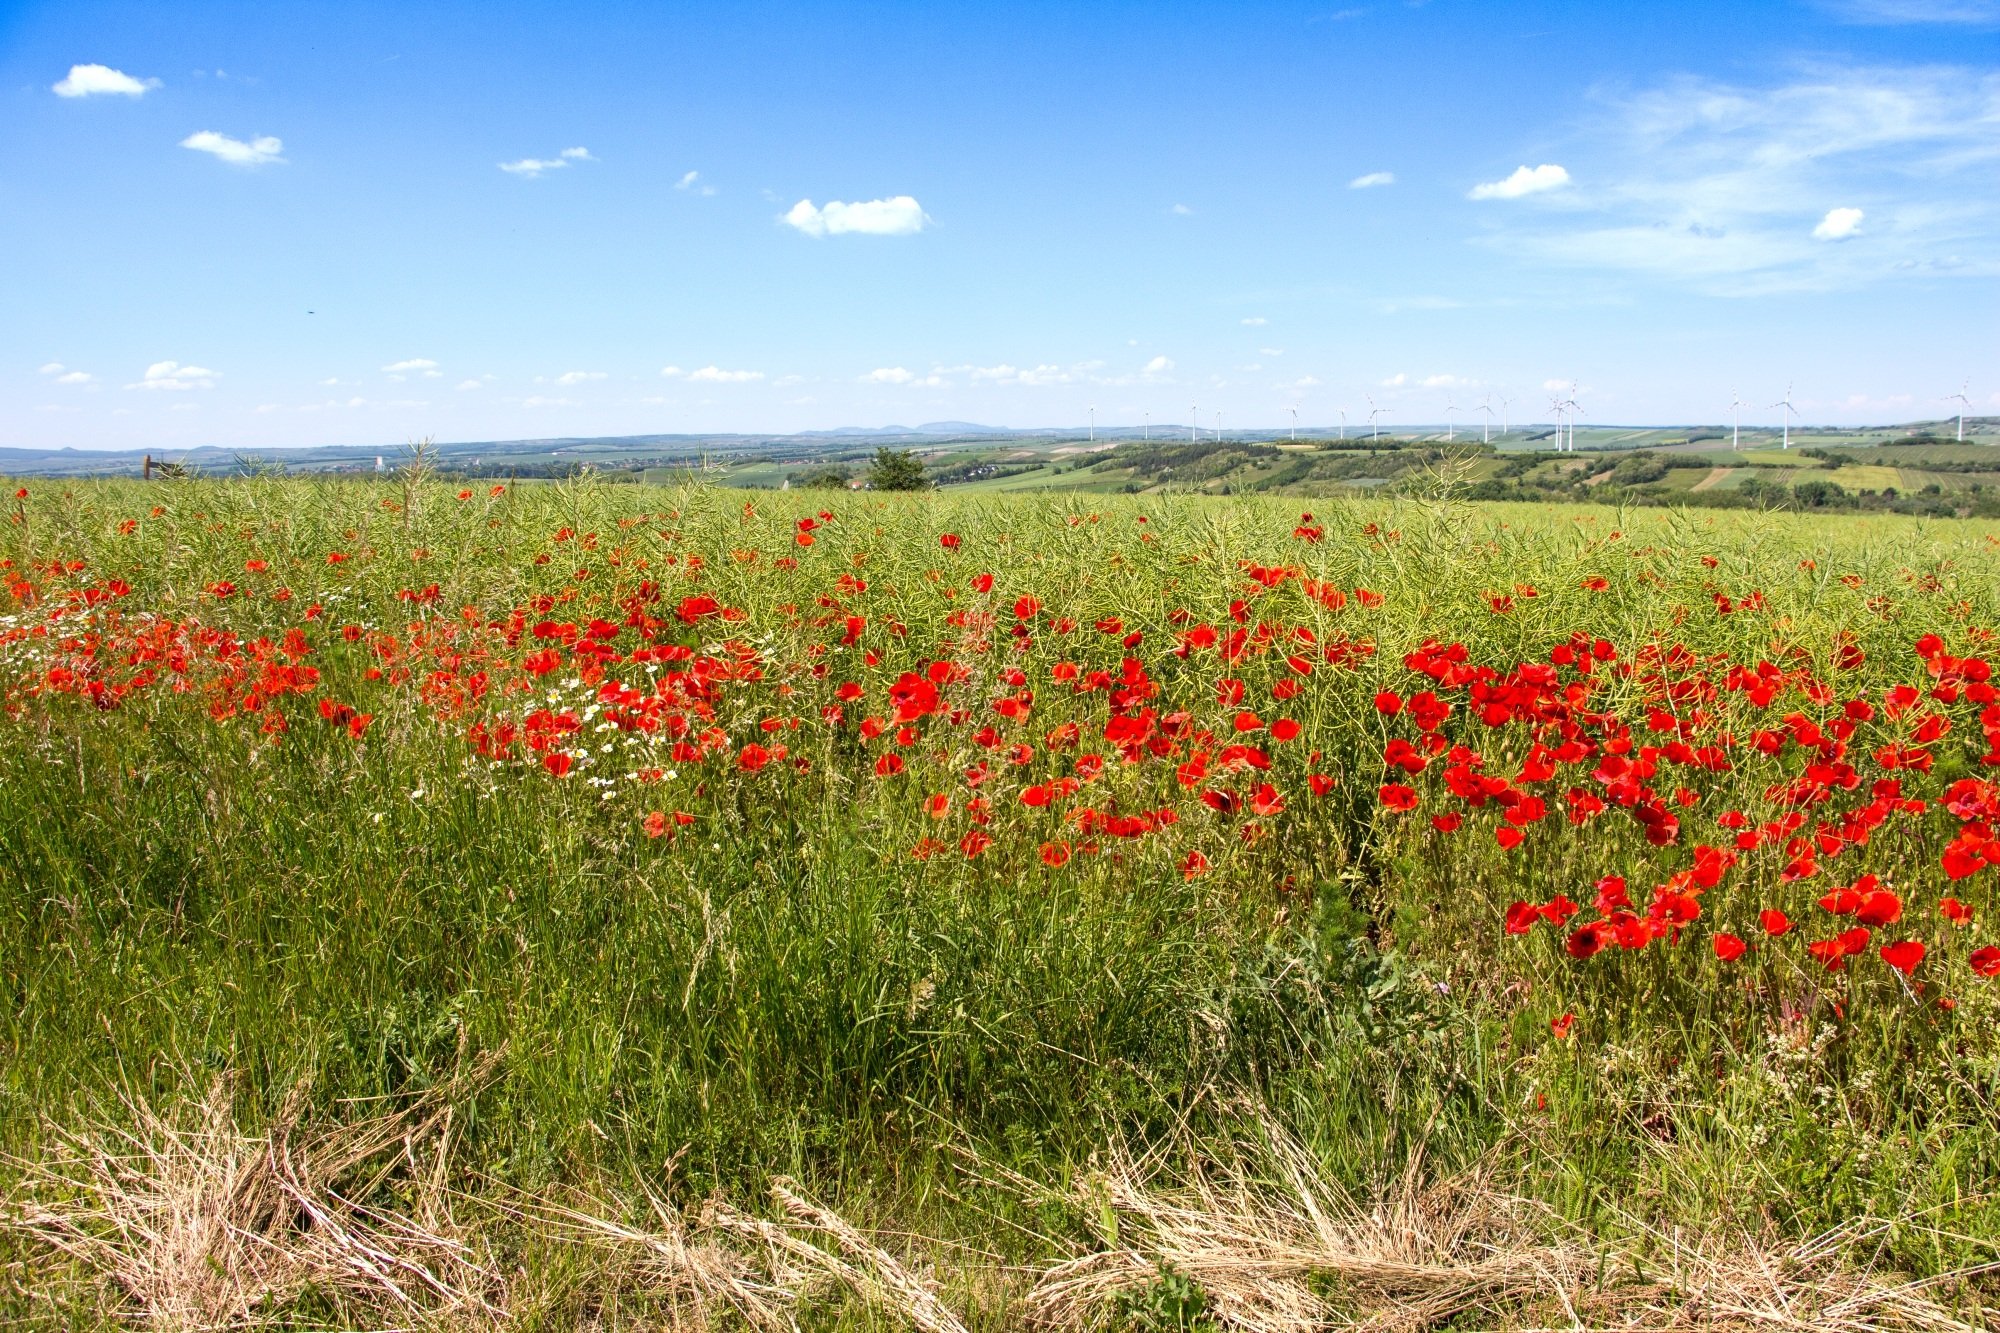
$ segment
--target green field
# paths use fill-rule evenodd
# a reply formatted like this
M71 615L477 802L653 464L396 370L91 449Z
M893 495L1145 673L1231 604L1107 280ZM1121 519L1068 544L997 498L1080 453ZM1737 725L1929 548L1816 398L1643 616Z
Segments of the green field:
M30 1327L1003 1329L1980 1328L1994 1323L2000 1075L2000 713L1987 664L2000 631L2000 522L1463 500L1503 466L1287 481L1343 494L1245 494L1283 468L1375 467L1318 449L1200 475L1201 457L1072 470L918 494L425 479L21 483L0 533L0 1151L0 1310ZM1158 494L1090 494L1115 473Z

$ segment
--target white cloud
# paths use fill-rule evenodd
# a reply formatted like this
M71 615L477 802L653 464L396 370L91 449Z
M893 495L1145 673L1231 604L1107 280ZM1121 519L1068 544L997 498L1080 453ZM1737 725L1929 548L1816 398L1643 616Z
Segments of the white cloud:
M466 379L455 386L456 390L462 392L482 389L484 385L478 379Z
M386 365L380 369L387 373L404 373L418 371L432 371L437 369L439 363L425 358L413 358Z
M1542 385L1543 390L1550 392L1562 392L1570 389L1570 382L1556 379L1546 379Z
M1245 326L1259 327L1266 325L1268 321L1265 317L1257 316L1241 318L1240 323Z
M1468 194L1468 198L1475 200L1498 199L1513 199L1561 187L1570 183L1569 173L1560 165L1544 164L1533 168L1522 165L1504 180L1476 184Z
M572 386L582 383L607 379L607 372L581 371L570 371L556 377L555 383L562 386Z
M97 95L118 95L139 98L149 89L162 86L157 78L138 79L105 65L92 63L73 65L66 77L52 86L52 91L65 98L80 98Z
M1380 386L1388 388L1402 387L1408 380L1407 374L1400 372L1382 381Z
M578 405L572 400L560 397L551 397L536 395L521 399L521 405L528 408L571 406Z
M180 142L181 147L208 153L231 165L246 167L286 162L280 155L283 145L279 138L271 136L260 136L247 142L207 130L192 134Z
M690 191L705 197L713 196L717 192L715 187L701 181L700 173L695 170L689 170L677 181L674 188L681 191Z
M814 206L810 199L801 199L780 220L807 235L818 236L836 234L903 235L919 232L929 219L913 196L903 195L852 204L832 200L822 208Z
M1423 387L1433 388L1468 387L1475 382L1449 374L1435 374L1425 378L1422 382Z
M762 371L722 369L714 364L687 373L688 382L717 383L747 383L759 381L765 378Z
M90 373L79 371L70 371L57 376L54 381L58 384L71 385L90 383L93 377Z
M50 362L39 367L37 373L43 375L54 375L62 373L65 368L61 362Z
M1856 234L1865 215L1863 209L1852 207L1837 207L1828 211L1811 232L1813 238L1824 241L1835 241L1847 239Z
M901 385L908 384L918 378L914 373L904 367L892 367L878 368L858 377L862 383L894 384Z
M1258 349L1260 355L1268 357L1278 357L1284 355L1284 349L1278 348L1263 347Z
M1182 203L1174 203L1169 210L1172 214L1179 216L1187 216L1192 214L1193 210L1188 206Z
M1160 377L1170 374L1175 364L1171 359L1163 355L1159 355L1148 361L1142 369L1142 375L1150 377Z
M573 161L597 161L587 149L579 146L562 150L557 157L550 159L524 158L513 162L498 163L500 169L511 174L532 179L546 171L567 168Z
M1350 189L1367 189L1392 185L1397 181L1393 172L1377 171L1358 176L1347 183Z
M165 391L183 391L193 389L212 389L220 373L197 366L183 366L175 360L156 362L148 367L140 381L125 386L126 388Z
M1321 381L1315 377L1307 375L1293 382L1293 387L1300 388L1308 388L1320 386Z

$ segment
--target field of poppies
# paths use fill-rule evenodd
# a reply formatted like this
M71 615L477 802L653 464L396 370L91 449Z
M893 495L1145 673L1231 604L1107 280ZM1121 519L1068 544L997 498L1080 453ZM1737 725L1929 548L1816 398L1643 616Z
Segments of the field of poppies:
M387 1301L385 1318L647 1327L665 1309L774 1327L1012 1327L1029 1318L1139 1328L1302 1328L1362 1320L1395 1303L1324 1255L1290 1276L1305 1314L1126 1215L1106 1180L1172 1179L1223 1218L1307 1162L1326 1197L1506 1200L1509 1233L1594 1254L1542 1294L1481 1289L1416 1321L1547 1322L1618 1260L1640 1273L1690 1235L1820 1256L1977 1325L1991 1306L2000 1120L2000 524L1459 504L1449 495L1355 504L1186 497L1004 497L452 483L414 473L397 480L9 484L0 538L0 1136L8 1314L29 1321L325 1326ZM270 1168L285 1209L203 1231L199 1170L230 1142ZM768 1259L726 1300L632 1259L647 1228ZM373 1240L309 1280L213 1278L338 1226ZM404 1119L314 1191L287 1145L370 1116ZM1932 1326L1874 1297L1854 1324L1802 1304L1798 1327ZM1651 1274L1647 1310L1696 1310L1683 1281ZM626 1258L607 1268L555 1243L580 1227Z

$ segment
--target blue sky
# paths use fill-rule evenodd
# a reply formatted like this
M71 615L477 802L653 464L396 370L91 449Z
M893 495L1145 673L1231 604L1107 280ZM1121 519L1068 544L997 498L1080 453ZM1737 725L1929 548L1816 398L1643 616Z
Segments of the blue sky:
M1723 420L1734 392L1764 421L1788 384L1806 420L1861 423L1938 416L1968 376L1976 410L2000 411L2000 0L1730 0L1726 3L947 4L140 4L0 3L0 444L93 447L371 443L685 431L768 431L954 419L1018 426L1186 421L1191 403L1229 427L1362 419L1372 398L1388 423L1471 419L1488 395L1518 420L1547 416L1545 382L1577 382L1586 423Z

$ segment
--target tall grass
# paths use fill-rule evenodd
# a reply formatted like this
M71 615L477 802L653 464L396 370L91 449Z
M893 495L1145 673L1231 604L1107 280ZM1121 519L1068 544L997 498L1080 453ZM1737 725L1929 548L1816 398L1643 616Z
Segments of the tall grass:
M234 482L28 484L0 538L16 589L0 642L0 1148L24 1161L49 1152L51 1126L130 1121L131 1107L184 1105L225 1074L246 1125L276 1116L299 1087L318 1109L410 1103L485 1052L504 1052L498 1073L457 1109L454 1173L472 1194L759 1199L778 1176L877 1228L925 1231L1024 1262L1053 1261L1099 1224L1074 1198L1005 1188L1006 1179L1071 1180L1116 1142L1187 1158L1270 1115L1345 1189L1470 1170L1600 1237L1727 1223L1799 1237L1867 1215L1906 1219L1878 1239L1896 1267L1935 1274L1986 1258L2000 1218L1986 1194L2000 1164L1998 983L1958 987L1950 1016L1858 977L1835 1014L1820 981L1770 961L1755 983L1688 948L1576 967L1555 938L1506 938L1499 911L1621 871L1638 884L1665 855L1624 829L1501 855L1489 840L1442 843L1382 817L1373 800L1387 723L1369 704L1423 640L1463 641L1490 662L1536 661L1574 631L1628 645L1670 640L1747 663L1848 639L1887 664L1916 637L2000 622L2000 551L1990 524L1468 507L1437 499L1331 506L1178 498L822 497L566 484L500 490L261 478ZM1351 670L1318 672L1292 708L1305 737L1274 762L1296 784L1309 747L1339 787L1259 841L1203 826L1167 778L1112 771L1103 788L1134 807L1174 799L1190 811L1183 842L1142 841L1051 869L1024 835L977 859L909 855L934 828L920 775L875 780L850 733L808 725L775 735L812 769L761 783L684 762L663 786L627 782L625 753L602 754L567 777L479 760L421 696L423 662L341 639L343 624L414 643L413 627L494 624L519 607L610 619L643 579L714 596L772 671L813 662L815 602L842 572L863 580L877 677L923 665L960 640L976 572L1082 627L1118 616L1167 690L1209 689L1194 663L1167 655L1176 612L1226 626L1248 560L1383 597L1374 610L1287 603L1288 622L1375 645ZM100 629L147 612L273 638L306 625L320 679L280 741L159 687L108 711L26 689L50 658L47 614L66 590L114 579L130 585ZM376 714L358 741L308 711L320 697ZM958 653L989 695L1003 693L1005 617L992 656ZM733 741L751 740L770 695L722 705ZM640 831L643 813L685 807L701 818L671 840ZM923 773L960 772L983 753L949 734ZM1876 850L1919 874L1937 852L1915 835ZM851 659L823 683L795 676L808 724ZM15 1279L14 1314L48 1319L32 1280ZM1716 615L1713 597L1757 591L1757 614ZM1549 1019L1584 1014L1584 1040L1552 1040ZM581 702L567 666L534 686ZM1188 846L1206 848L1213 873L1181 874ZM1241 670L1260 689L1283 674L1261 661ZM823 499L836 518L793 543ZM1073 651L1045 633L1034 663ZM1038 679L1049 726L1066 706Z

